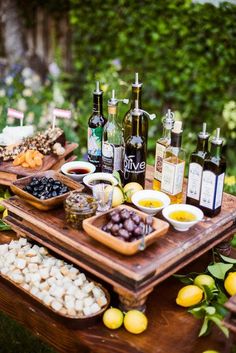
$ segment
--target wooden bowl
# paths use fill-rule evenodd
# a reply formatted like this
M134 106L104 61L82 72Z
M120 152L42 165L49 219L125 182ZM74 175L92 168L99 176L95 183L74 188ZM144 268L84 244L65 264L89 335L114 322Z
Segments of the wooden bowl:
M69 194L68 192L59 196L53 197L48 199L42 200L39 199L27 192L22 189L30 183L33 177L50 177L61 182L67 186L71 191L76 190L82 191L84 188L84 186L57 172L52 170L43 172L37 173L31 176L29 176L19 179L11 184L10 187L13 193L17 195L26 202L32 205L36 208L40 210L45 211L55 208L62 204L63 202Z
M132 255L140 251L139 246L141 242L141 239L131 242L127 242L117 238L101 229L107 222L107 215L114 210L109 210L101 215L97 215L87 219L83 220L83 228L88 235L107 246L116 251L124 255ZM150 245L157 240L160 236L164 235L168 231L169 225L168 223L157 218L153 218L153 225L154 231L145 237L145 243L146 247ZM135 211L143 220L148 216L145 213L126 205L123 205L116 208L120 210L122 209L126 209L130 211Z

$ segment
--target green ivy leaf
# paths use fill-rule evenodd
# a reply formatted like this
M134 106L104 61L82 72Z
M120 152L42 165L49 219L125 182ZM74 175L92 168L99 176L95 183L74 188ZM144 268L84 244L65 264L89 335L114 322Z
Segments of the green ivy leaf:
M219 262L221 263L217 263L208 266L208 270L215 278L219 279L224 280L226 273L234 266L231 264L227 264L223 263Z
M209 330L209 319L206 315L203 322L203 324L199 333L199 337L201 337L208 334Z
M228 263L232 264L236 264L236 259L231 258L223 255L219 253L219 254L222 259L223 260Z

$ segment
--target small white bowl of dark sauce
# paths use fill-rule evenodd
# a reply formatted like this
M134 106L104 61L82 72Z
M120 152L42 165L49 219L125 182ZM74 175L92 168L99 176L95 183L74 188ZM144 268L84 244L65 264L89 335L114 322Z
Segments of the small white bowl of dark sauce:
M88 162L84 161L71 161L73 162L68 162L62 165L61 168L61 172L72 179L76 181L82 181L82 179L86 176L95 172L96 167L92 164Z

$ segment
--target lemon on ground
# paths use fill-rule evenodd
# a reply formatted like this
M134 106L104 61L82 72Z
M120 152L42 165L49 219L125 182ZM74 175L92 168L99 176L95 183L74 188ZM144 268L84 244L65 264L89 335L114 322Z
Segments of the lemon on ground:
M212 350L208 350L203 352L201 353L220 353L218 351Z
M110 308L106 310L103 315L103 321L104 325L110 329L116 329L120 327L123 323L123 322L124 317L122 311L116 308Z
M0 197L0 212L3 212L5 210L5 206L1 205L1 201L5 200L4 199L3 197Z
M180 289L177 296L176 301L177 304L184 307L189 307L197 304L200 303L203 297L203 291L198 286L194 285L187 285Z
M194 284L202 289L205 288L202 286L206 286L210 288L208 289L214 289L215 287L215 282L214 278L209 275L205 274L201 274L197 276L196 276L194 280Z
M124 197L122 190L118 186L114 186L112 202L112 207L115 207L120 205L125 202ZM105 190L107 190L104 192L110 193L110 192L113 187L110 185L108 185Z
M140 311L136 310L130 310L125 314L124 321L124 326L128 332L135 334L139 334L146 330L147 329L148 321L148 320L145 314Z
M8 216L8 210L6 208L3 213L2 218L4 218Z
M139 183L135 182L131 182L127 184L126 184L123 189L124 192L126 196L126 201L130 203L131 203L131 198L133 195L134 194L138 191L143 190L143 188Z
M224 286L228 294L232 296L236 294L236 272L230 272L224 282Z

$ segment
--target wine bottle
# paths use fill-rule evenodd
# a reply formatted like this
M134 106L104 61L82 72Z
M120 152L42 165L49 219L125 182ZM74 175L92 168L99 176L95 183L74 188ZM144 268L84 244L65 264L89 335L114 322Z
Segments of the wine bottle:
M186 203L193 205L198 207L199 205L201 186L204 161L208 153L208 145L209 135L206 131L206 123L203 123L203 127L202 132L198 133L197 150L192 153L190 157L189 168L188 180L187 193Z
M103 115L102 102L103 104L103 92L99 86L99 81L96 84L96 89L93 93L93 111L88 121L88 137L87 141L88 155L88 161L95 165L96 169L96 172L100 172L102 167L102 137L104 125L106 124L107 120Z
M142 109L142 84L143 83L139 82L139 77L138 73L135 73L135 81L132 85L132 94L131 105L129 109L126 113L123 120L123 124L122 129L123 127L124 140L125 140L130 136L132 135L132 117L131 113L132 111L135 107L135 102L137 99L138 103L138 108ZM146 139L147 137L147 122L142 129L146 129L146 131L143 131L145 134Z
M156 144L155 165L154 173L153 188L155 190L160 190L161 188L162 170L162 166L163 160L167 147L169 147L171 140L171 129L173 128L174 120L174 114L169 108L166 116L163 120L163 132L162 137L157 140Z
M224 180L226 168L226 163L225 159L222 155L223 140L220 137L220 128L217 128L216 135L211 142L210 154L206 158L204 162L203 168L202 183L200 197L200 207L206 216L213 217L220 213L221 209L223 192Z
M155 114L151 115L143 110L139 109L139 103L137 99L135 102L135 108L131 111L132 123L132 128L131 135L126 139L125 144L124 172L124 184L131 182L136 182L144 187L145 183L146 163L147 147L146 140L143 136L141 132L143 117L144 113L145 114L152 119L155 117Z
M171 203L182 203L183 199L183 186L185 163L185 151L181 148L182 132L183 132L182 127L182 121L175 121L174 126L171 132L171 141L170 145L166 150L165 155L163 161L162 170L161 191L167 193L171 200Z
M129 100L127 99L117 99L115 96L115 90L112 91L112 98L108 102L108 120L104 127L103 133L102 150L102 172L113 173L113 171L117 171L121 173L123 168L124 150L124 142L122 130L117 121L118 105L119 102L124 102L122 103L128 104Z

